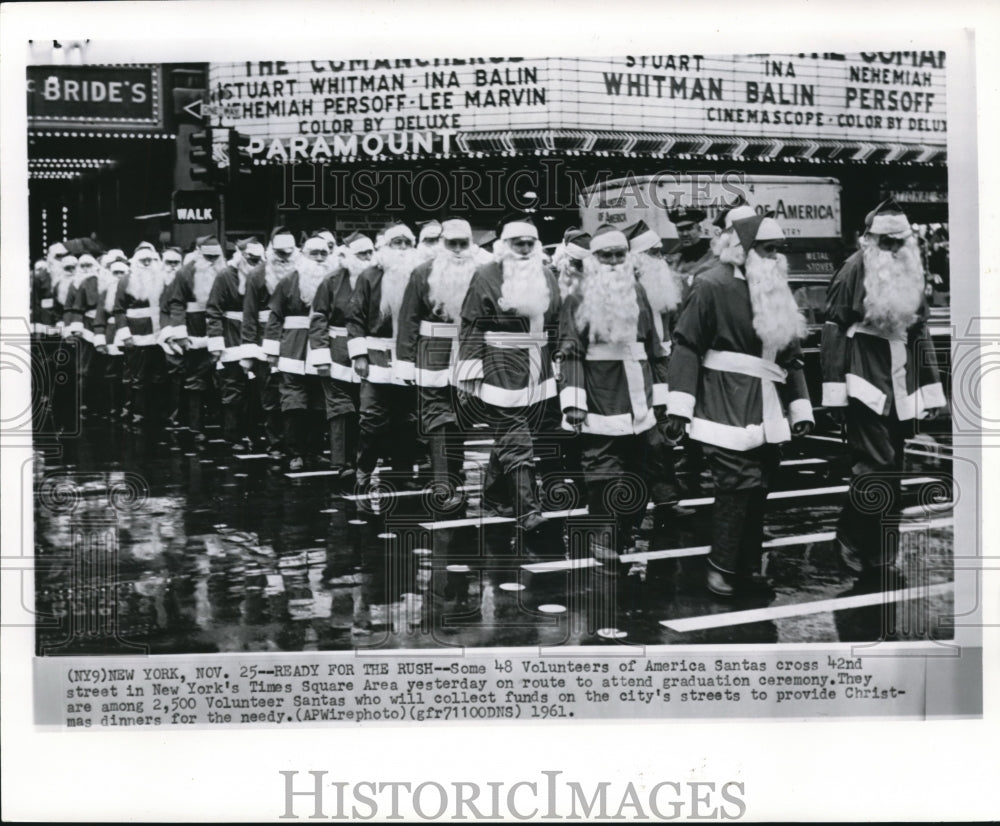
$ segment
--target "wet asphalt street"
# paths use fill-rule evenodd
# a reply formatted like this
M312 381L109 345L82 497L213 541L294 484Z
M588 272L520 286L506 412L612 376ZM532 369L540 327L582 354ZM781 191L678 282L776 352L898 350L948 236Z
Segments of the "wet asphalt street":
M634 553L613 571L589 557L579 531L586 521L577 490L583 486L552 479L550 522L527 548L510 520L481 520L477 487L488 455L488 433L466 445L467 505L462 512L435 517L430 499L409 471L383 470L379 495L368 501L342 495L334 478L320 470L296 476L275 470L265 456L235 457L220 440L197 447L186 430L138 433L104 422L84 427L79 437L35 443L35 514L37 641L40 654L234 652L502 646L798 643L890 639L950 639L953 598L950 452L944 440L911 442L907 454L901 560L908 590L885 596L877 587L861 589L840 569L831 533L847 488L846 452L837 437L820 433L786 449L766 521L764 571L774 584L775 594L720 602L703 585L712 507L710 480L686 478L683 513L640 533Z

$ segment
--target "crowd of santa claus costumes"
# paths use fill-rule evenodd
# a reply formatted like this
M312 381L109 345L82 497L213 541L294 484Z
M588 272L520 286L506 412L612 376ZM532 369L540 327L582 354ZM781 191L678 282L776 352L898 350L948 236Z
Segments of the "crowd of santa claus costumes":
M303 238L280 226L265 239L246 238L227 252L216 237L204 237L189 251L140 243L131 253L80 242L54 243L31 275L32 336L47 368L71 363L70 380L36 387L36 428L49 424L66 437L83 421L107 420L138 432L169 431L200 446L211 423L219 426L228 451L265 454L274 469L292 474L323 469L363 506L376 478L402 488L423 489L441 519L465 515L471 488L464 460L470 438L490 444L479 496L482 515L511 518L524 539L546 530L549 483L573 478L588 511L586 551L607 567L630 551L642 521L667 529L680 514L677 457L710 471L715 497L705 587L719 598L768 590L759 566L767 495L784 444L813 430L814 414L805 383L801 346L807 325L788 284L783 231L778 221L742 205L722 215L709 239L703 211L686 207L670 212L681 243L668 257L662 239L642 221L624 228L569 229L550 257L543 250L536 227L524 216L506 221L489 244L475 244L470 223L462 218L387 226L373 239L358 231L340 240L324 229ZM869 214L861 247L831 282L823 340L824 404L844 420L856 464L851 490L881 475L898 485L902 440L915 420L936 413L946 403L928 350L923 273L908 221L896 204L886 201ZM837 534L846 567L860 579L883 576L895 562L876 525L847 504ZM566 550L556 541L548 551L561 557Z

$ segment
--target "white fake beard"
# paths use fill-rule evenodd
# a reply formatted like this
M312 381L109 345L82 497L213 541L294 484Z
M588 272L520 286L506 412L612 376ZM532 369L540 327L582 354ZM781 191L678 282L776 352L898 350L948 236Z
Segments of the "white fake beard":
M681 298L681 291L677 276L665 260L640 253L635 258L636 266L639 276L639 280L645 291L649 300L651 308L656 314L674 310L679 306Z
M572 259L568 256L564 256L561 260L558 266L558 280L560 291L560 296L564 300L578 291L580 282L582 278L582 272L572 266Z
M213 261L209 261L200 255L194 260L193 279L193 292L196 301L202 305L206 304L216 277L226 268L226 263L222 256Z
M271 247L268 247L265 264L265 282L269 296L273 294L279 282L284 278L296 270L296 264L297 254L293 253L287 261L278 258Z
M50 266L52 289L60 304L65 304L69 288L72 284L74 279L73 275L66 272L58 261L53 260L53 262Z
M584 261L584 275L580 285L581 302L576 314L577 327L582 331L589 325L590 342L617 343L631 343L636 341L639 315L639 305L635 287L634 264L627 260L619 265L604 265L592 257Z
M128 291L132 296L141 301L147 301L151 307L159 306L159 300L165 285L162 264L157 260L147 267L133 260L131 264Z
M415 249L416 253L417 265L433 260L436 256L438 252L444 245L439 241L437 245L429 246L422 244L418 244Z
M378 261L383 270L383 276L381 281L380 312L383 318L392 317L394 324L398 314L404 292L410 276L417 263L416 251L412 248L404 249L397 249L389 247L384 247L377 252Z
M238 294L245 295L247 278L252 267L246 260L238 250L230 260L229 265L234 268L238 276Z
M536 322L532 327L540 329L544 314L549 306L551 297L545 276L542 252L540 246L536 244L534 250L526 257L522 257L513 252L505 243L501 243L496 256L502 268L503 280L499 302L500 309L504 311L511 310Z
M753 326L765 349L781 350L797 339L803 338L806 333L806 321L797 304L787 281L787 258L780 254L774 259L764 258L752 249L747 255L745 271L753 313Z
M331 270L326 262L321 263L302 256L297 267L299 279L299 289L301 300L307 305L311 306L318 288L330 274Z
M896 253L881 249L874 243L865 240L862 245L864 262L865 322L889 335L894 336L901 334L917 319L917 313L923 300L925 281L916 240L911 237Z
M372 266L372 262L360 259L356 254L348 250L343 253L342 264L348 273L350 285L352 292L356 285L358 276L364 271Z
M119 278L109 271L102 270L99 277L101 291L105 291L104 308L107 313L112 313L114 306L119 282Z
M471 248L456 254L449 250L442 248L434 259L428 279L429 297L432 308L451 322L459 319L466 294L476 267Z
M746 262L746 254L735 231L726 231L711 242L712 250L721 262L740 267Z

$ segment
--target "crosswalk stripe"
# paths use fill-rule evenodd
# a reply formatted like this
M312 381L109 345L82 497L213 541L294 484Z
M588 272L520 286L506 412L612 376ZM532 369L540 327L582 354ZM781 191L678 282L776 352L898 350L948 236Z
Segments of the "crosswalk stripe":
M420 523L421 527L431 530L441 530L475 526L480 524L514 523L514 519L510 517L491 517L489 523L479 517ZM848 485L771 492L768 496L768 500L772 500L846 493L849 489ZM575 508L577 509L547 512L543 515L547 518L554 519L583 515L587 513L587 508ZM683 499L678 502L679 507L696 507L714 503L715 497L700 497L702 498ZM938 481L943 477L933 477L921 476L902 480L902 486L909 486ZM653 503L649 503L647 510L653 510Z
M953 589L953 583L948 582L922 588L917 587L892 591L835 598L803 603L798 603L741 611L727 612L681 619L661 620L660 625L675 632L686 633L745 624L818 614L883 604L889 602L926 598L949 592Z

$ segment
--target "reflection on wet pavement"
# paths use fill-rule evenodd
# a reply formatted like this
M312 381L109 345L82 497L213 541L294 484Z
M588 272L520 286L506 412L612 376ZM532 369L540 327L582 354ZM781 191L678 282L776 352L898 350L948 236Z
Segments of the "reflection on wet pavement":
M683 502L687 512L638 536L634 554L615 568L599 564L586 553L586 518L574 485L562 482L549 494L553 510L570 513L551 519L539 536L526 540L509 520L478 519L478 488L484 447L471 444L466 457L466 511L437 517L420 489L393 495L414 485L408 475L385 470L380 495L373 502L340 495L333 478L320 472L293 478L270 469L266 458L237 458L212 443L197 449L171 433L143 435L97 426L77 439L36 448L34 504L39 653L47 654L323 650L372 648L812 642L891 639L950 639L951 587L934 587L952 581L951 461L925 452L908 456L904 505L911 507L900 554L910 592L887 605L878 587L857 588L841 570L830 534L842 502L847 468L834 440L805 440L786 459L767 518L764 569L776 588L772 599L716 601L703 589L704 559L710 534L711 486L706 481ZM695 628L671 623L728 614ZM835 602L816 612L808 604L861 596L860 602ZM798 615L784 616L777 607L806 606Z

